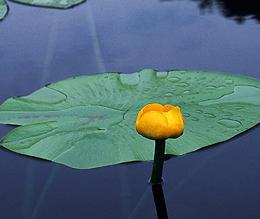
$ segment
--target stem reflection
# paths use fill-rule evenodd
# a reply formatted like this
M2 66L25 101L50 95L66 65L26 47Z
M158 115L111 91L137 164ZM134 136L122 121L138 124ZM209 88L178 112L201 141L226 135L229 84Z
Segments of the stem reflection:
M162 184L156 184L152 185L152 190L154 199L154 203L155 203L157 215L158 219L168 219L167 207L166 206Z

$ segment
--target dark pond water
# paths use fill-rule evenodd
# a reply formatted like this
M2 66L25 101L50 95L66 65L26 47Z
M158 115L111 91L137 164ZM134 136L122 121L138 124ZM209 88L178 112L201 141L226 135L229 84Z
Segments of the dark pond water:
M90 0L79 6L68 10L59 10L30 7L9 2L10 12L7 17L0 25L0 103L11 96L28 94L47 83L73 76L106 71L134 72L143 68L154 68L159 70L176 69L185 69L222 71L260 78L260 41L259 8L255 1L236 1L214 0L188 1L130 0L125 1L115 0ZM0 188L0 219L54 219L74 218L81 219L126 218L149 219L156 218L152 189L147 183L151 172L152 162L125 164L90 170L76 170L49 162L15 154L0 148L0 169L1 173ZM260 139L259 126L229 141L210 148L168 160L165 164L165 181L163 188L169 217L176 219L220 219L260 218ZM0 125L0 137L4 136L12 127Z

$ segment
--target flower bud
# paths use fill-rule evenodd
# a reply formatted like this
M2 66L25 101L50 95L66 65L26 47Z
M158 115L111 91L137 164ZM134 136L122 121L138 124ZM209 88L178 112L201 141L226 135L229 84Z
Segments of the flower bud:
M136 129L139 134L145 137L150 139L157 140L171 138L177 138L183 134L184 128L184 119L179 107L177 106L173 106L168 104L164 106L160 104L154 103L153 104L149 104L143 107L139 112L136 121Z

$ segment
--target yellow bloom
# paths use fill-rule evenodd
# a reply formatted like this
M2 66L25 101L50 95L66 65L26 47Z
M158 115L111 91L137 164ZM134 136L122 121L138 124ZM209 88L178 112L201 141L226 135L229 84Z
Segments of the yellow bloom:
M153 103L154 104L149 104L143 107L139 112L136 121L136 129L139 134L150 139L157 140L171 138L176 138L183 134L184 128L184 119L179 107L177 106L173 106L168 104L163 106L161 104Z

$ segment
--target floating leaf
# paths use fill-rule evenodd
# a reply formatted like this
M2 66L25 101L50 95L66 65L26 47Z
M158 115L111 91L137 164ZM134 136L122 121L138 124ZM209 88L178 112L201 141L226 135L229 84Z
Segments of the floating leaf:
M163 104L179 105L184 113L185 119L185 132L181 137L175 140L171 139L167 141L166 154L181 155L209 145L224 141L238 134L259 123L260 119L260 80L247 77L206 72L184 71L156 72L152 70L143 70L143 71L131 74L106 73L88 76L82 76L69 79L45 86L28 96L10 98L0 106L0 122L6 124L22 125L12 131L2 140L0 144L10 150L19 153L42 158L76 168L92 168L115 164L123 162L149 160L153 159L153 141L143 138L135 132L135 120L139 109L145 104L156 102Z
M59 8L69 8L79 4L85 1L86 0L12 0L15 2L31 5L36 6L48 7Z
M2 20L6 15L8 11L8 7L5 1L6 0L0 0L0 20Z

